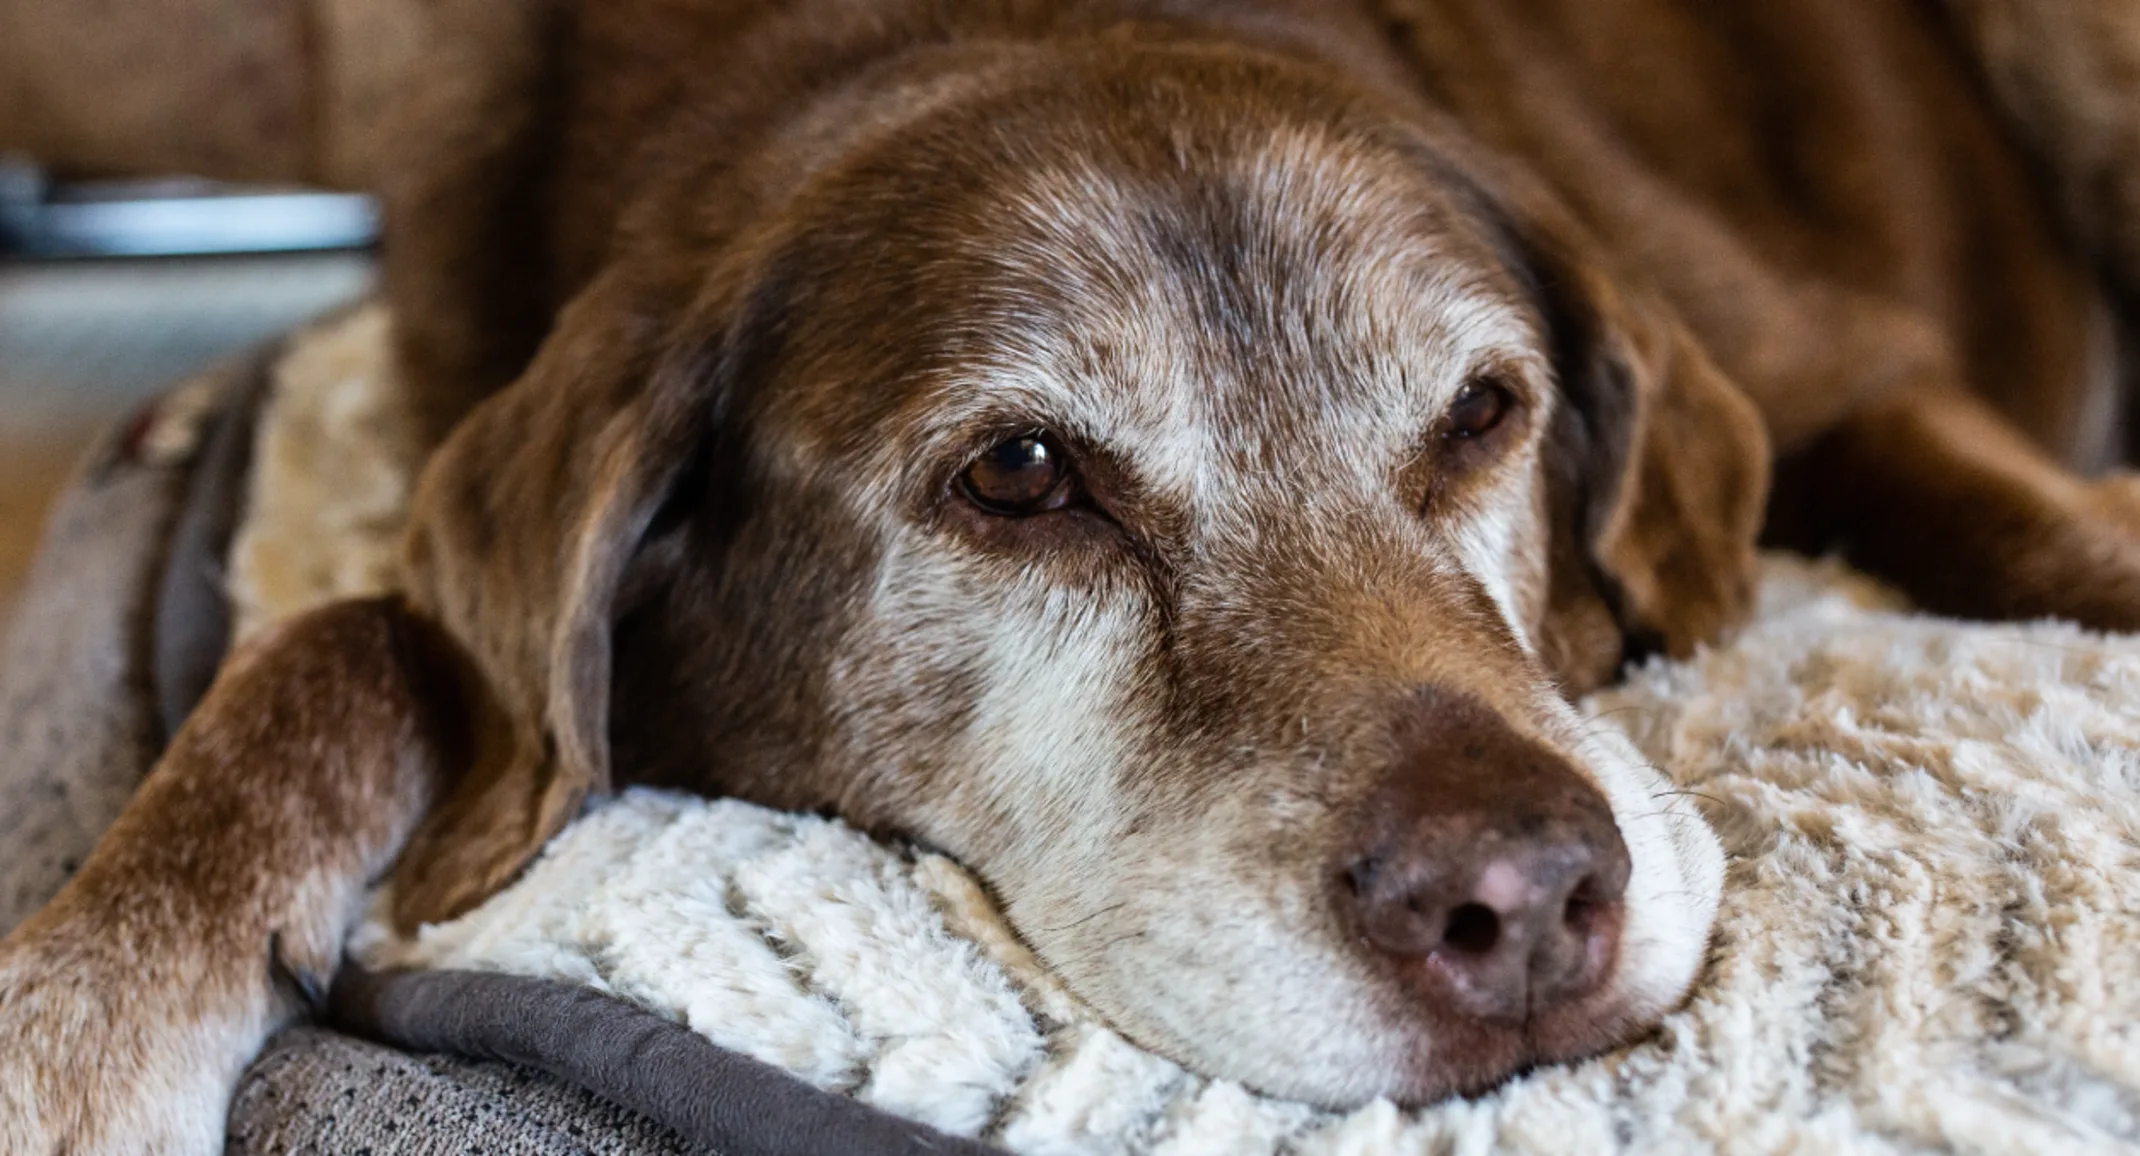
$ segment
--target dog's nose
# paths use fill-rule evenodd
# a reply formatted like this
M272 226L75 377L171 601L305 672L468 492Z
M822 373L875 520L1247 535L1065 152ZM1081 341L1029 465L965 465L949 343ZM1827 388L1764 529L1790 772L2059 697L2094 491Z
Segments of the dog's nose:
M1629 868L1628 853L1604 797L1566 762L1521 736L1475 700L1436 697L1415 725L1388 786L1369 802L1363 837L1342 870L1340 884L1361 940L1396 966L1423 995L1460 1016L1517 1023L1591 995L1613 970Z

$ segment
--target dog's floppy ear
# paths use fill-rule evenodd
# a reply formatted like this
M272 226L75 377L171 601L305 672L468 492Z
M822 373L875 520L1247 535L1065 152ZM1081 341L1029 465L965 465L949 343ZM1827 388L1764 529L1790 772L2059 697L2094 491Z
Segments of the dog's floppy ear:
M1549 442L1556 538L1548 620L1542 638L1547 658L1571 690L1583 691L1608 680L1627 659L1658 650L1678 657L1724 633L1751 612L1758 542L1771 474L1766 428L1754 404L1717 367L1671 308L1653 294L1610 277L1580 229L1553 205L1528 210L1516 236L1549 330L1560 394Z
M502 888L546 841L574 817L587 795L609 788L608 724L612 621L627 568L705 429L708 387L690 367L661 364L648 312L634 308L622 286L598 282L568 306L528 372L464 421L429 464L417 496L404 562L411 600L440 624L465 652L475 736L473 764L408 845L395 879L394 918L403 930L453 917Z

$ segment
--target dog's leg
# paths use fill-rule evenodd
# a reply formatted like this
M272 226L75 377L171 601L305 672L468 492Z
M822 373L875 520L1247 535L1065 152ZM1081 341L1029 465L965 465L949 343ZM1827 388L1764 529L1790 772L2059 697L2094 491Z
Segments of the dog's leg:
M2059 466L1984 404L1958 392L1928 391L1901 394L1864 408L1808 449L1779 464L1775 522L1785 544L1817 549L1839 544L1853 563L1895 583L1928 610L1968 617L1993 618L2063 617L2102 630L2140 631L2140 479L2125 474L2091 482Z
M61 894L0 944L0 1151L13 1156L221 1152L230 1096L244 1068L269 1035L327 988L368 882L381 873L439 792L460 748L446 647L433 630L393 602L341 603L285 625L237 656L126 810Z

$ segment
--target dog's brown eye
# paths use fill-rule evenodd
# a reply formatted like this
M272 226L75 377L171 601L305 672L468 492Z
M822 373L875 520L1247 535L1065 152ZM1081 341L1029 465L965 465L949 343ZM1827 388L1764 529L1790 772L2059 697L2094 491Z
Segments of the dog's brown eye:
M1445 435L1455 439L1471 439L1483 436L1501 425L1515 406L1515 397L1507 387L1491 380L1483 379L1470 382L1459 392L1448 413Z
M968 499L987 513L1008 517L1028 516L1062 508L1068 504L1074 490L1067 457L1049 440L1036 434L1009 439L990 449L963 474L960 483Z

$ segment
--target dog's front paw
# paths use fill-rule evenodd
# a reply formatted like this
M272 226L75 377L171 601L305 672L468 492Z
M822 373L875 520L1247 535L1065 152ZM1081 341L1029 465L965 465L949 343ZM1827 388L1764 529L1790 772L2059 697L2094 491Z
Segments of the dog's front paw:
M0 1152L9 1156L206 1155L222 1152L228 1101L243 1066L242 1039L256 1031L255 1012L234 1009L230 988L171 960L139 959L121 943L61 939L0 942Z

